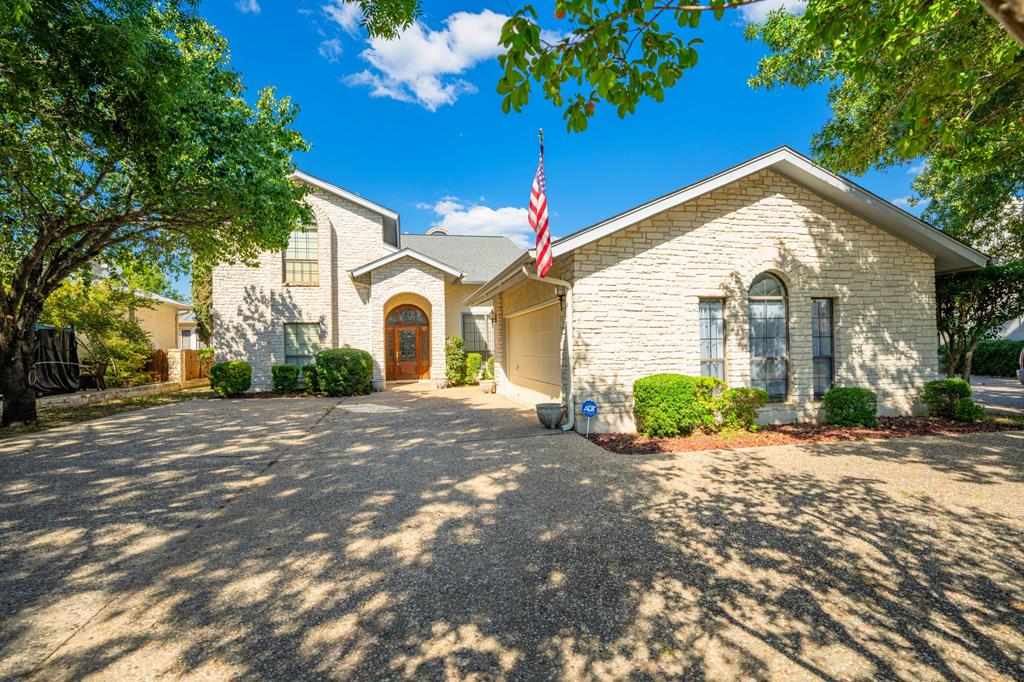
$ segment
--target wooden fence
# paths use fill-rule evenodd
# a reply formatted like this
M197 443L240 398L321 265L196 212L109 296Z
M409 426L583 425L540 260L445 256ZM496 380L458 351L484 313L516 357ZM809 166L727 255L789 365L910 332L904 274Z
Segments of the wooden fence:
M158 349L153 351L144 370L149 374L151 381L155 383L168 381L169 375L168 355L166 351Z

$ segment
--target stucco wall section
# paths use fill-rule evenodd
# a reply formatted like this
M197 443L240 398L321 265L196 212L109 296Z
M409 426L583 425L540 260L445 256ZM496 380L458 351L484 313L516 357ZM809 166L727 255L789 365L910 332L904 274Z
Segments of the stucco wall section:
M369 279L370 293L368 310L372 311L370 351L374 358L374 384L379 388L383 387L385 379L385 358L384 313L389 301L403 294L415 294L429 301L430 335L431 379L436 381L445 378L445 355L444 351L446 310L445 293L445 273L411 258L406 257L374 270L362 279Z
M285 285L283 281L283 254L278 251L262 253L255 268L237 264L214 267L212 305L214 345L219 359L247 359L253 366L253 389L270 389L270 365L284 362L284 323L313 322L320 324L320 341L323 348L348 346L370 350L373 321L367 305L368 292L353 282L348 271L393 251L382 239L383 218L368 209L326 192L318 191L306 197L314 211L318 228L319 282L313 286Z
M446 336L463 336L462 313L485 314L490 314L492 310L490 306L465 306L465 300L481 286L477 284L464 284L458 283L454 284L448 283L446 287L446 315L445 332Z
M139 308L134 311L134 318L148 334L154 347L165 350L179 347L177 316L178 307L165 303L155 303L153 308Z

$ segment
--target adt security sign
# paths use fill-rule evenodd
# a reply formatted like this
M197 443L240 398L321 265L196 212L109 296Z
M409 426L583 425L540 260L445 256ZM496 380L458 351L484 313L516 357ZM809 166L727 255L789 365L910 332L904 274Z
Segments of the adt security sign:
M581 414L587 418L587 426L586 435L589 436L589 431L590 419L597 415L598 411L598 406L596 402L592 400L586 400L581 407Z

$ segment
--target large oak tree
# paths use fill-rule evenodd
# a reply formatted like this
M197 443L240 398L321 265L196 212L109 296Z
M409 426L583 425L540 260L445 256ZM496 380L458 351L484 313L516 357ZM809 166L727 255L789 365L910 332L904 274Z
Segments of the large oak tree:
M263 250L284 247L293 225L312 219L302 199L305 190L289 180L293 154L307 145L293 128L295 106L268 90L259 93L254 105L247 101L239 75L229 68L227 42L196 14L191 2L140 0L0 0L0 390L3 394L3 425L35 420L35 396L30 386L34 329L47 298L69 277L99 259L111 265L143 262L159 267L181 267L194 254L208 262L250 260Z

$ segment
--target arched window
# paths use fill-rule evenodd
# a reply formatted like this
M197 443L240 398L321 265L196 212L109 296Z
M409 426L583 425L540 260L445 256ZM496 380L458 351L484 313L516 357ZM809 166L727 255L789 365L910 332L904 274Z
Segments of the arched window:
M784 401L788 393L788 310L786 288L775 275L764 273L754 279L749 290L750 362L751 386L764 389L772 401Z
M394 310L388 315L387 322L390 325L425 325L428 323L425 314L417 307L407 304L399 307Z

